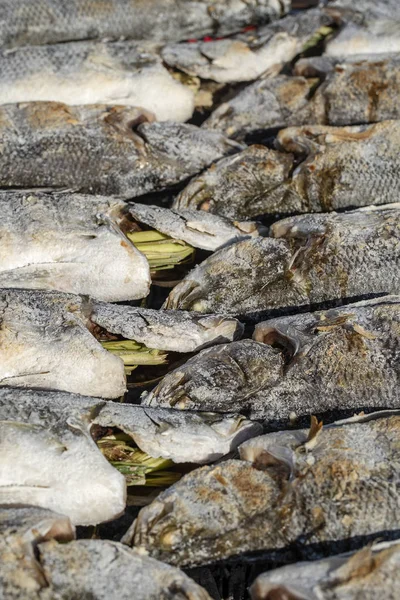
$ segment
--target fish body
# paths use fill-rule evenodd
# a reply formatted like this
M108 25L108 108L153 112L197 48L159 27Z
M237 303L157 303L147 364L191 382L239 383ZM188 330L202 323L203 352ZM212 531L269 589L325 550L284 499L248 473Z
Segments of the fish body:
M285 594L290 598L306 600L355 600L361 597L369 600L378 597L384 600L389 600L396 597L399 582L400 545L398 541L376 544L364 548L353 554L338 555L321 561L303 562L273 570L258 577L252 585L250 591L252 600L272 600L277 593Z
M175 210L135 203L130 203L129 212L134 219L151 227L175 239L180 239L195 247L213 251L226 244L241 238L250 237L257 237L262 229L256 223L246 222L233 222L221 217L191 210Z
M241 445L241 460L230 460L215 466L200 468L185 476L142 510L126 536L126 541L133 540L134 546L146 550L155 558L180 566L208 564L244 553L258 551L268 557L279 551L288 552L292 560L321 558L328 543L331 554L359 546L367 536L381 537L384 532L394 534L399 528L399 501L398 434L400 419L399 414L376 413L374 418L354 419L314 431L283 431L255 438Z
M154 407L169 407L188 410L236 411L270 423L288 424L290 420L307 415L347 413L363 409L373 410L377 408L400 408L399 381L400 367L398 359L400 306L399 297L390 296L348 305L340 308L273 319L257 324L252 340L244 340L205 350L165 376L154 390L142 398L142 405Z
M116 518L125 510L126 485L124 476L111 466L93 440L90 431L93 426L98 425L107 429L115 428L127 434L141 449L152 457L172 460L176 463L185 462L203 464L217 460L233 451L245 440L262 433L262 426L236 414L190 413L159 409L145 409L135 405L107 402L97 398L89 398L67 393L3 388L0 393L0 505L28 504L53 510L65 514L77 525L93 525Z
M144 3L140 0L105 0L99 3L91 0L74 0L66 5L62 0L2 0L0 6L0 46L11 48L16 46L37 45L92 39L151 39L161 41L171 40L176 41L209 35L224 35L232 33L250 24L261 24L280 17L290 9L290 0L257 0L250 4L242 0L148 0Z
M194 109L194 99L192 91L174 79L163 65L158 54L158 47L155 43L119 42L112 43L100 42L81 42L32 47L18 48L12 52L2 51L0 62L0 104L6 104L37 101L53 101L72 105L99 104L120 105L140 107L153 113L158 120L185 121L191 117Z
M72 106L56 103L39 102L33 103L6 105L0 107L0 129L2 141L1 151L0 185L4 188L47 188L52 190L65 189L94 194L118 195L122 197L133 197L170 186L198 172L219 158L242 147L216 133L204 131L194 126L176 123L143 123L151 117L145 110L131 107L114 107L98 105Z
M44 509L31 507L1 507L0 512L0 595L5 600L67 600L88 597L105 600L116 595L123 600L131 598L133 588L136 600L157 600L168 597L190 598L194 600L210 600L208 593L177 569L161 563L143 555L119 543L102 540L74 540L75 532L68 518Z
M398 293L399 244L400 226L398 204L379 207L369 207L345 213L334 213L302 215L278 221L271 227L272 238L258 238L238 242L218 251L192 270L171 292L165 306L169 308L239 315L251 315L265 311L310 305L345 298L356 298L367 294Z
M203 124L203 128L219 130L232 137L242 139L252 132L294 126L315 124L341 126L365 123L370 123L399 118L399 106L397 100L400 87L398 53L383 56L378 54L358 57L348 57L340 61L333 60L334 67L327 74L325 78L303 77L295 72L295 76L279 75L273 78L261 79L248 86L231 100L220 105ZM326 65L332 64L327 56ZM312 65L315 59L309 59ZM305 63L301 61L303 70Z
M190 75L222 83L233 83L243 81L250 81L256 79L265 73L274 74L278 73L284 64L289 62L306 47L322 27L327 27L334 22L329 15L318 9L314 9L293 15L289 15L282 19L253 31L242 33L230 38L206 42L200 41L193 43L167 44L161 51L162 58L169 65Z
M76 540L66 544L60 544L50 541L39 545L40 562L54 598L62 600L87 597L105 600L114 597L124 600L131 600L133 592L135 600L159 600L163 598L178 598L194 600L212 600L207 592L181 571L139 553L120 543L104 540L87 540Z
M201 210L233 219L237 218L248 219L264 214L285 214L309 212L327 212L333 210L396 202L399 196L398 163L398 147L400 140L400 121L385 121L367 126L335 127L312 125L282 129L275 140L280 152L254 145L233 156L222 159L193 179L175 200L174 207L179 210L188 209Z
M0 312L3 325L1 331L1 356L0 385L10 385L59 390L106 398L119 398L127 391L123 360L105 349L90 331L97 326L110 328L113 333L133 334L142 340L151 341L157 336L156 345L176 349L178 336L180 342L179 351L192 351L197 347L211 344L216 340L234 339L242 333L242 326L235 320L209 316L198 315L193 319L187 318L177 336L176 331L181 321L178 313L164 316L162 312L118 306L98 304L86 297L49 291L35 290L9 290L0 291Z

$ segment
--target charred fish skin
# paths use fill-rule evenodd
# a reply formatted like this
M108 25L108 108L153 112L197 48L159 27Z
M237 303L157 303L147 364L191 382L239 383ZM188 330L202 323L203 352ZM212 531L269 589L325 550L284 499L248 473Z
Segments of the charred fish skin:
M133 589L135 600L158 600L164 598L178 598L194 600L212 600L207 592L182 572L177 569L136 552L119 543L106 540L77 540L64 545L51 541L39 544L40 563L54 598L65 600L75 597L89 597L104 600L114 596L126 600L132 598Z
M269 320L256 325L252 340L244 340L205 350L174 371L168 373L153 391L142 397L142 405L190 410L238 411L253 419L262 419L269 424L287 425L293 416L302 417L306 415L356 411L361 409L400 408L398 350L399 346L398 325L400 317L400 300L398 296L389 296L325 311L301 314Z
M175 123L142 123L152 118L145 110L120 106L114 107L98 105L71 106L55 103L37 103L3 105L0 109L0 127L2 138L0 184L3 188L27 188L72 189L77 192L133 197L172 186L193 175L223 156L239 150L244 147L216 133L205 131L191 125Z
M370 600L378 596L384 600L395 598L399 584L399 571L400 551L399 540L393 542L376 544L365 547L354 554L340 555L320 561L298 563L276 569L258 576L250 588L251 600L272 600L277 593L286 594L288 598L296 598L330 600L354 600L361 597Z
M392 54L386 57L380 56L350 59L337 62L332 70L328 72L324 81L299 75L291 76L280 75L270 79L261 79L247 87L228 102L221 104L203 124L203 128L221 131L236 139L244 139L247 134L260 130L315 124L341 126L363 123L371 123L399 118L398 104L396 100L400 84L399 75L399 54Z
M160 494L152 504L142 510L125 539L131 538L136 547L145 549L154 557L175 565L188 566L207 564L248 552L261 551L267 554L295 546L296 556L310 559L322 557L321 544L330 544L330 552L351 549L354 538L359 545L361 537L397 531L399 527L398 510L399 506L398 437L400 419L398 415L380 417L376 412L376 418L363 422L351 422L323 429L316 436L305 431L285 431L256 438L242 446L242 460L230 460L216 466L200 468L185 476L179 482Z
M129 211L134 219L176 239L181 239L195 247L213 251L226 244L241 238L252 236L257 237L262 231L262 227L255 222L232 222L225 218L204 213L200 213L193 210L179 210L162 208L157 206L150 206L142 204L130 203Z
M93 311L91 315L91 321L111 333L121 335L125 338L134 340L144 344L150 348L179 352L192 352L197 351L207 346L234 340L241 337L244 327L238 320L218 315L208 315L188 313L181 311L166 311L115 305L99 302L93 302Z
M35 555L38 544L54 538L64 542L73 540L75 536L75 531L68 518L44 509L29 507L0 507L0 594L2 598L9 600L52 600L51 594L46 590L47 584L43 570Z
M122 201L105 197L85 196L67 193L53 195L40 193L3 192L0 196L0 288L55 289L62 292L87 294L105 301L119 301L144 298L148 295L151 281L149 264L145 256L139 252L122 231L121 226L126 206Z
M200 0L195 2L184 0L149 0L144 4L139 0L107 0L100 5L94 4L89 0L75 0L66 6L62 0L29 1L25 0L2 0L0 7L2 16L0 31L0 46L9 47L32 45L42 45L54 43L92 39L151 39L159 41L176 41L213 34L224 35L231 34L250 24L261 24L280 17L290 9L290 0L257 0L250 4L244 1L224 0Z
M293 15L289 15L275 22L260 28L256 31L242 33L228 39L205 42L201 41L194 43L168 44L162 48L161 55L164 61L170 66L178 69L190 75L222 83L233 83L243 81L253 81L265 73L276 74L281 70L283 64L290 62L306 45L322 27L328 27L333 24L333 19L326 13L318 8Z
M212 312L250 317L276 309L305 306L346 298L355 298L368 294L398 294L399 245L400 225L398 204L379 207L369 207L345 213L335 213L302 215L278 221L271 227L272 238L258 238L239 242L216 252L190 272L171 292L165 304L166 308Z
M1 388L0 393L0 421L7 432L7 423L11 423L10 429L22 436L31 434L29 428L23 429L24 424L30 426L32 431L41 429L53 432L55 436L65 436L75 426L77 440L84 436L87 448L85 457L92 456L92 463L96 457L93 453L95 448L89 434L92 425L99 425L106 428L118 428L132 438L140 449L154 458L162 457L177 462L205 464L219 459L237 448L243 441L262 433L262 426L245 418L241 414L227 413L221 414L146 408L135 405L107 402L98 398L90 398L68 393L30 390L23 390L16 388ZM21 471L21 477L32 474L25 460L20 464L28 471ZM15 429L15 423L21 424L20 430ZM65 460L62 453L58 460ZM98 464L102 464L98 456ZM54 472L59 473L57 467Z
M100 42L65 43L57 45L18 48L11 52L2 50L0 64L0 104L6 104L37 101L54 101L70 105L103 104L133 106L140 107L153 113L159 121L185 121L191 118L194 108L193 92L174 79L163 65L159 56L159 46L153 42L142 43L125 41L112 43Z
M222 159L198 176L193 178L174 200L173 207L178 210L195 210L204 211L231 219L250 219L267 214L289 213L302 212L302 201L298 194L292 191L290 184L290 179L293 168L293 155L282 152L278 152L259 145L252 145L236 155Z
M233 219L238 218L248 219L264 214L285 214L309 212L328 212L333 210L396 202L399 196L398 155L400 121L384 121L368 126L332 127L321 125L311 125L283 129L278 134L275 143L280 152L254 145L236 155L222 159L193 179L174 201L174 207L179 210L187 208L206 211ZM296 166L296 160L301 160L300 164Z

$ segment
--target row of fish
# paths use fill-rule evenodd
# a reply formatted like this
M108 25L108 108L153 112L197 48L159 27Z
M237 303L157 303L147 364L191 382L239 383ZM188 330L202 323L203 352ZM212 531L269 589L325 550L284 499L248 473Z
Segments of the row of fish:
M397 1L366 1L359 7L349 0L316 2L280 0L120 0L114 1L0 0L0 596L6 600L94 598L226 600L226 593L201 577L212 567L256 564L259 575L248 590L252 600L348 600L397 597L399 558L399 478L400 218L398 165L400 12ZM75 526L95 526L120 518L125 534L116 541L75 539ZM134 501L135 488L146 483L159 490ZM136 404L123 402L128 389L138 387Z

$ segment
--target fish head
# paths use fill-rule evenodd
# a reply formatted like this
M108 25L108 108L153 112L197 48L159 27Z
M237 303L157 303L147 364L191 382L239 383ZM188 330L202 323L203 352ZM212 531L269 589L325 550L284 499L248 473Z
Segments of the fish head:
M188 463L205 464L217 460L232 451L245 440L262 433L263 428L259 423L250 421L240 414L224 414L195 412L165 411L161 409L143 409L156 427L151 430L145 428L140 431L134 431L132 436L139 447L151 456L169 459L176 463Z
M253 396L261 391L265 394L278 382L281 375L283 364L282 354L269 346L248 339L203 350L180 367L166 375L154 390L142 398L142 404L149 406L167 407L183 410L194 410L220 412L244 412L250 408ZM226 433L229 429L228 423L212 426L223 428Z
M234 316L249 314L282 306L286 306L304 304L305 290L291 276L292 251L286 241L269 238L258 237L240 241L224 247L193 269L170 293L163 307L170 309L191 310L201 312L219 312Z

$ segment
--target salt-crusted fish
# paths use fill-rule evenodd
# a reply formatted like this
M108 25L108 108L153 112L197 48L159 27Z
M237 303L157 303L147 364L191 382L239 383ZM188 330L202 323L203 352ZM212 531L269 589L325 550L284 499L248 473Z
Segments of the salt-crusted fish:
M273 600L273 598L311 600L355 600L362 597L366 600L372 600L378 597L383 600L389 600L396 597L397 591L400 584L399 572L400 560L400 544L398 540L391 542L385 542L367 546L353 554L346 554L334 556L320 561L300 562L264 573L257 578L250 588L251 600Z
M66 393L2 388L0 394L0 505L27 504L44 507L67 515L75 524L84 525L95 524L115 518L125 509L126 490L125 479L106 459L91 437L91 427L99 425L109 431L111 427L124 432L150 457L168 459L176 463L191 462L202 464L215 461L233 450L245 440L262 433L261 425L249 421L240 415L180 412L161 409L147 409L134 405L108 402Z
M255 144L234 156L222 159L193 179L175 200L174 207L179 210L194 209L233 218L249 219L264 214L285 214L305 212L326 212L331 210L394 202L398 200L400 189L398 146L400 142L400 121L384 121L369 126L335 127L312 125L283 129L276 138L281 153Z
M142 405L156 407L169 407L188 410L236 411L271 423L288 424L290 419L318 413L336 414L344 411L348 413L361 409L400 408L399 378L400 366L397 350L399 346L400 296L389 296L320 312L307 313L273 319L257 324L252 340L244 340L205 350L165 376L155 389L142 397Z
M74 540L74 529L67 518L47 510L30 507L6 508L0 507L0 595L5 600L68 600L87 597L105 600L115 596L123 600L132 599L132 590L136 600L157 600L164 598L199 600L210 600L209 594L178 569L166 565L115 542L99 540Z
M230 460L215 466L197 469L163 492L148 506L142 509L124 540L133 542L135 546L149 552L152 557L180 566L192 566L210 563L255 550L271 556L277 551L285 552L292 560L322 558L328 547L332 554L361 546L368 535L376 539L399 530L400 481L399 464L399 414L375 413L374 417L352 419L322 429L315 421L312 430L284 431L255 438L240 446L241 460Z
M329 13L336 15L344 25L333 39L329 40L325 50L328 55L342 56L358 54L371 53L400 52L400 14L399 5L396 0L383 0L376 2L370 0L364 1L360 4L349 0L335 0L327 5Z
M259 227L253 222L235 223L223 218L191 210L177 211L136 204L128 204L114 198L66 193L52 195L43 193L3 192L0 196L0 288L56 289L63 292L88 294L100 300L113 302L144 298L149 294L152 273L157 274L158 265L162 267L174 266L176 258L183 260L194 253L193 246L212 250L241 237L258 235ZM162 238L153 244L144 240L154 235ZM143 225L155 227L158 231L142 232ZM159 236L160 231L169 236Z
M377 122L390 119L398 119L400 114L397 100L400 88L399 54L391 54L383 57L379 55L363 57L348 58L342 61L334 61L334 68L327 73L326 77L316 78L315 74L311 77L280 75L276 77L260 79L243 90L232 99L220 105L204 123L203 128L221 131L232 138L243 139L248 133L292 126L317 124L338 126ZM328 59L325 64L332 64Z
M70 105L101 104L120 105L141 107L153 113L158 120L184 121L191 118L194 108L193 92L173 78L162 64L158 46L151 42L146 43L126 42L104 43L77 42L56 45L19 48L12 52L4 51L0 54L0 104L37 101L55 101Z
M0 150L0 187L5 188L26 188L71 189L75 191L132 197L172 186L197 173L216 160L243 147L215 132L208 132L191 125L175 123L153 123L145 122L152 118L143 108L98 105L72 106L49 102L32 103L3 105L0 109L0 132L2 144Z
M369 207L345 213L312 214L292 217L276 222L271 228L272 238L257 238L238 242L220 250L194 268L171 292L165 304L167 308L213 312L236 315L253 314L272 310L303 306L345 298L355 298L368 294L391 293L395 294L400 292L398 281L400 262L400 208L397 203L380 207Z
M0 46L10 47L92 39L144 39L177 41L211 34L222 35L233 33L248 25L261 24L280 17L290 10L291 0L256 0L250 3L244 0L145 0L104 0L100 3L89 0L70 0L67 4L62 0L0 0Z
M163 47L161 55L166 63L190 75L223 83L229 83L243 81L250 81L258 78L264 73L275 74L281 70L283 64L288 63L298 54L331 31L333 20L329 15L318 9L314 9L289 16L253 31L242 33L230 38L205 42L170 44Z
M0 313L2 322L0 352L0 385L54 389L107 398L118 398L126 392L125 364L159 364L165 362L165 354L160 356L157 349L142 348L140 344L154 343L157 348L164 346L164 350L192 351L200 347L240 336L243 327L235 320L217 316L196 315L194 319L189 316L181 318L180 313L169 313L147 309L99 304L85 297L55 292L10 289L0 291ZM129 344L125 350L125 341L106 342L102 345L90 331L94 331L100 340L104 330L138 342L137 347ZM110 345L110 352L105 349Z

